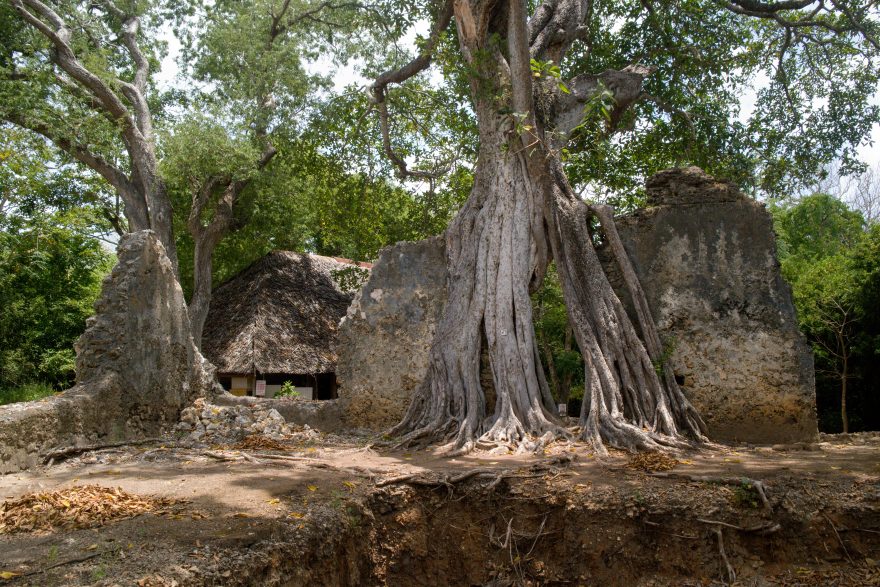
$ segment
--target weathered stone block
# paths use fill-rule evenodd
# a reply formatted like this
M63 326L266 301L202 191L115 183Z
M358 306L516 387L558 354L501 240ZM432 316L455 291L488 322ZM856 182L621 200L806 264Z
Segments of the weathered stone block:
M445 244L440 236L417 242L402 242L382 250L367 282L355 298L339 328L337 375L339 386L338 392L345 416L345 423L350 427L380 430L398 423L405 412L413 392L427 372L428 355L435 328L446 300L446 271Z
M684 391L707 422L710 439L773 443L813 440L817 434L812 353L798 328L790 290L779 272L772 221L763 205L745 196L735 185L715 180L696 167L659 172L647 181L648 207L617 219L618 231L644 289L661 336L671 350L672 363ZM617 268L606 262L608 276L625 303L630 303L617 277Z
M96 305L96 315L89 320L86 331L77 342L77 381L75 386L59 395L45 400L0 407L0 473L14 471L37 464L45 453L60 447L79 446L159 434L175 425L181 409L195 398L213 391L212 369L193 344L184 297L163 247L151 230L124 235L119 244L117 264L103 283L101 296Z

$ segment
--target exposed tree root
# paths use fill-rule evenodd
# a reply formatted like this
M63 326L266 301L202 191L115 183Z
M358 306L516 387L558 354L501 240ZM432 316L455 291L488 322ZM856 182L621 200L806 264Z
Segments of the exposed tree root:
M697 519L697 521L706 524L725 527L746 533L756 533L760 535L767 535L775 533L781 530L781 525L775 522L769 522L750 527L743 527L721 521L704 519Z
M725 566L727 578L727 584L732 585L736 580L736 573L727 556L725 551L722 530L720 526L716 526L713 530L717 540L719 553Z
M375 483L376 487L383 487L398 484L406 484L433 487L440 487L444 486L451 489L456 485L475 478L491 478L490 483L486 486L486 490L493 490L503 479L518 478L533 478L542 477L550 473L559 471L559 467L568 465L576 459L573 455L566 455L545 462L533 465L526 469L511 469L477 468L453 475L446 473L425 472L421 471L404 474L380 480Z

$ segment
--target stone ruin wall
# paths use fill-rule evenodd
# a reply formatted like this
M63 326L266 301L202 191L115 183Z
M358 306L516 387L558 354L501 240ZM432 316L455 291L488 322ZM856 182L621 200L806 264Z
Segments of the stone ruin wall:
M673 365L686 393L707 422L710 438L716 440L776 443L813 440L817 434L812 354L797 326L790 290L779 273L771 220L767 211L732 185L714 180L696 167L663 171L647 181L648 207L618 219L618 229L644 287L662 337L669 345ZM445 250L441 236L423 241L402 243L383 250L369 280L354 301L340 328L338 375L345 422L350 427L384 430L401 420L414 390L426 372L431 338L446 299ZM613 263L606 263L610 280L627 304Z
M717 181L695 167L662 171L647 181L647 207L617 219L618 231L644 290L662 338L671 353L672 364L685 392L707 422L710 439L759 443L779 443L814 440L817 435L813 356L798 327L790 289L780 273L771 217L763 205L744 195L734 184ZM630 304L614 263L605 263L610 280L625 304Z
M64 448L156 436L171 429L177 422L181 410L196 397L211 393L214 389L212 368L201 356L192 341L184 297L163 247L152 231L142 231L123 236L117 252L118 262L102 286L102 293L95 307L96 315L88 320L87 329L76 344L76 385L68 391L41 401L0 406L0 474L19 470L41 463L51 451Z
M415 242L402 242L382 250L367 282L356 296L340 326L337 343L338 357L336 371L344 423L348 428L387 429L401 420L414 390L426 373L430 346L435 328L446 300L446 270L445 247L441 236Z

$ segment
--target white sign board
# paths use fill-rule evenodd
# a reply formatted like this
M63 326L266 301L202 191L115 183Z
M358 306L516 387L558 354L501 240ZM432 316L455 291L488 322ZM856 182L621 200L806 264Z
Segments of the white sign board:
M264 397L266 393L266 380L257 380L256 382L255 395L258 397Z
M558 406L558 415L561 416L567 416L567 404L563 403L559 403Z

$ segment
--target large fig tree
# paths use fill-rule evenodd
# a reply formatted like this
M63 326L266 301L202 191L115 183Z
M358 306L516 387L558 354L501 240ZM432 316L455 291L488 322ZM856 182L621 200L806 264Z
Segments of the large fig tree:
M586 204L571 187L563 162L572 138L593 122L584 118L591 112L606 113L606 130L614 130L635 103L649 99L642 84L655 71L649 55L624 67L563 79L568 57L589 55L596 32L622 23L596 23L596 3L590 0L546 0L536 5L525 0L450 0L439 3L431 34L415 59L376 78L371 91L381 125L386 153L404 176L430 177L432 172L417 168L393 147L388 100L390 89L427 68L453 22L478 130L479 149L470 196L446 231L448 300L432 344L429 369L402 422L392 430L406 443L439 442L452 452L465 452L480 444L504 444L533 449L567 432L557 418L538 356L529 294L540 285L551 261L555 261L572 330L585 361L585 392L580 417L580 436L601 451L607 445L630 449L676 446L705 439L703 422L663 364L662 347L643 294L618 237L610 209ZM787 34L779 65L806 42L803 33L832 42L852 32L870 50L876 23L861 12L849 18L806 0L776 3L735 0L717 5L706 3L706 19L723 14L772 20ZM637 325L633 324L611 286L597 257L596 242L601 240L616 260L634 302ZM629 17L662 19L664 9L674 10L678 3L643 2ZM494 390L481 387L480 356L488 353ZM695 126L688 112L680 115Z

